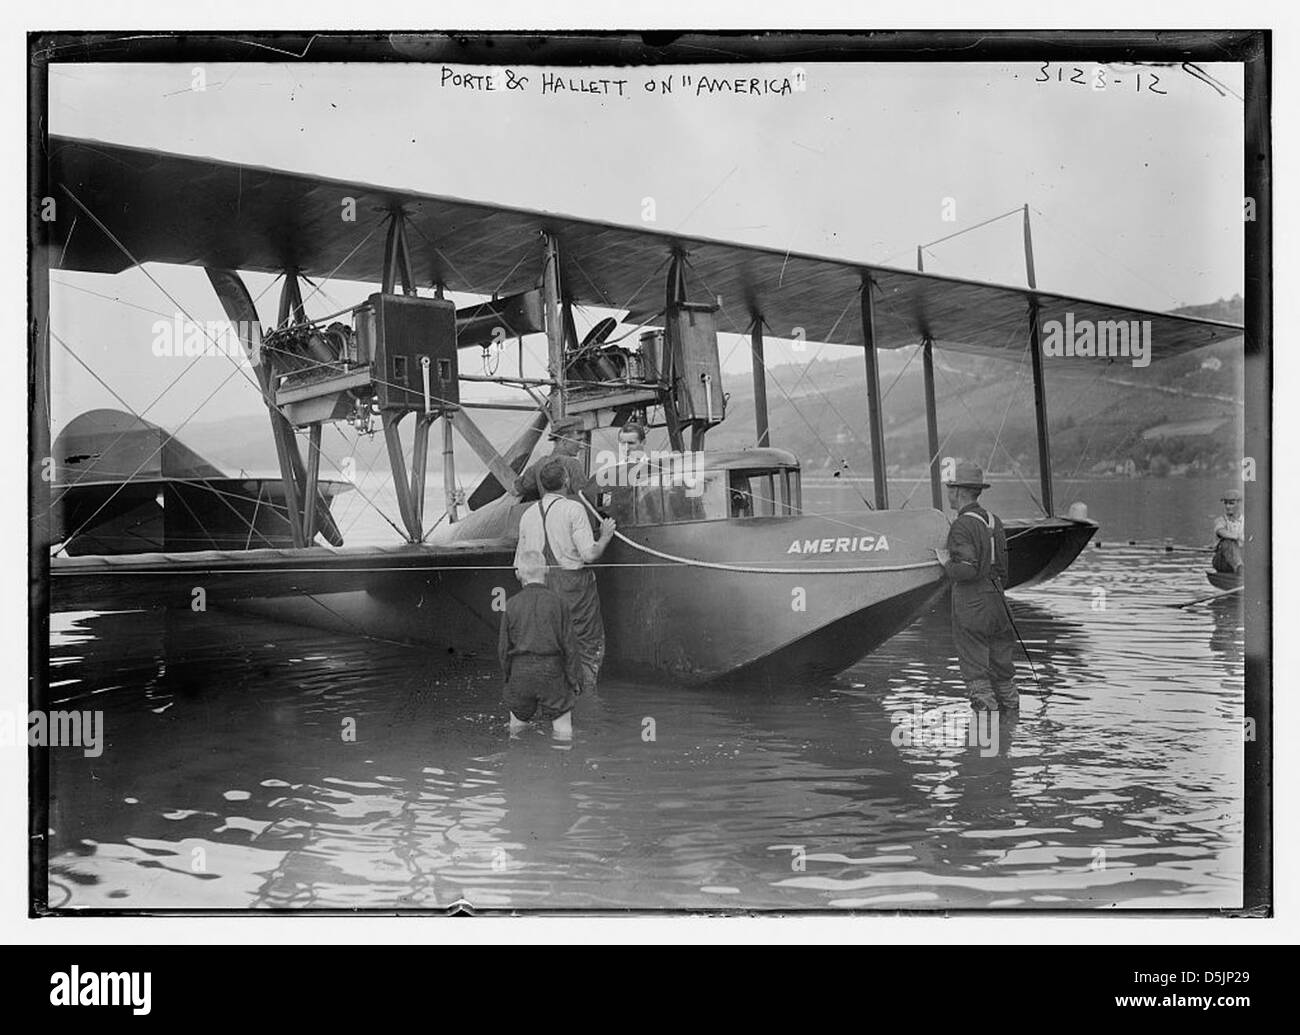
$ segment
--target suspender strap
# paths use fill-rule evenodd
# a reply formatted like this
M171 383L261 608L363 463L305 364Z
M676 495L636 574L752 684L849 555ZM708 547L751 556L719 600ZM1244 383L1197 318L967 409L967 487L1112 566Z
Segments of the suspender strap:
M990 562L996 562L996 538L994 534L994 520L991 515L987 521L974 511L964 511L961 516L970 516L976 518L977 521L989 531Z
M996 582L996 537L994 533L995 523L991 514L987 521L974 511L965 511L959 516L970 516L975 518L983 527L987 528L989 535L989 570L988 577Z
M541 500L537 504L541 522L544 539L544 557L549 568L553 568L558 567L558 562L549 542L549 538L546 521L549 510L553 508L555 501L552 501L549 507L543 508Z

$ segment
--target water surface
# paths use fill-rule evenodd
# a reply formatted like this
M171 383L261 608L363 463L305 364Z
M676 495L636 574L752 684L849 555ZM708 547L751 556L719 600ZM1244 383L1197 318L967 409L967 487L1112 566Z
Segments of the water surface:
M510 740L493 663L219 614L145 613L54 616L52 706L104 711L107 743L99 759L69 748L51 751L50 905L129 909L444 909L461 900L481 909L862 909L1210 907L1240 904L1243 638L1238 610L1220 605L1177 610L1169 603L1207 594L1203 559L1147 546L1089 549L1070 571L1038 590L1012 594L1015 619L1036 663L1037 687L1022 658L1023 715L994 756L967 745L897 743L895 715L961 704L961 689L944 617L925 618L842 675L815 687L716 691L608 679L577 707L573 743L556 743L542 726Z

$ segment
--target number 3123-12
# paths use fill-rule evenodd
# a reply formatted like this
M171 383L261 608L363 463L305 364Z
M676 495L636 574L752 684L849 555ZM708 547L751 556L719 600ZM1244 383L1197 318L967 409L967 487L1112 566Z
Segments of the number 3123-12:
M1043 62L1034 81L1040 83L1052 81L1073 83L1086 86L1098 91L1123 85L1124 80L1120 78L1107 78L1107 70L1105 66L1094 66L1090 78L1084 68L1076 66L1056 66L1054 76L1052 62ZM1135 72L1135 92L1141 92L1144 88L1149 92L1166 95L1167 91L1159 87L1161 76L1155 72ZM1071 73L1068 78L1064 75L1067 71Z

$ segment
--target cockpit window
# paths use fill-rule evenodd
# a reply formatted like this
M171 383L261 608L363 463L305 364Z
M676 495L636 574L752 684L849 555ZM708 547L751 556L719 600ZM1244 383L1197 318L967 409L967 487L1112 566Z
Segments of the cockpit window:
M775 487L777 480L774 476L775 472L733 471L729 472L729 486L732 511L730 517L769 517L775 514L778 502Z
M782 475L784 487L783 492L783 514L789 516L802 514L801 485L801 472L797 469L784 469Z
M621 525L652 525L693 521L798 515L801 511L799 470L789 468L692 470L669 464L646 463L621 465L597 473L599 507Z
M714 519L726 516L725 503L725 472L675 470L662 472L660 489L663 509L663 521L670 523Z
M729 472L728 494L729 502L729 517L755 517L788 516L800 513L800 495L799 474L797 470L781 468L761 471L747 470L733 470Z

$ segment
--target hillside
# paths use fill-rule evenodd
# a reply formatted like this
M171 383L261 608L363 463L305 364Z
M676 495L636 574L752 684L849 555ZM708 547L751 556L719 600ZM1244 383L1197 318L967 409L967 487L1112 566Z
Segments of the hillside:
M1138 369L1123 360L1051 360L1044 366L1050 435L1055 470L1060 474L1214 475L1235 472L1240 459L1243 369L1240 343L1211 346ZM938 423L942 454L974 459L996 471L1037 470L1037 452L1030 363L941 352L935 353ZM861 352L836 348L836 359L774 367L768 373L768 397L773 443L796 452L809 469L847 467L861 474L871 470ZM921 475L928 460L922 370L918 348L881 356L887 462L891 473ZM736 447L752 443L754 415L750 378L728 376L728 421L709 435L711 447ZM1193 308L1196 315L1239 322L1243 306L1239 298Z

